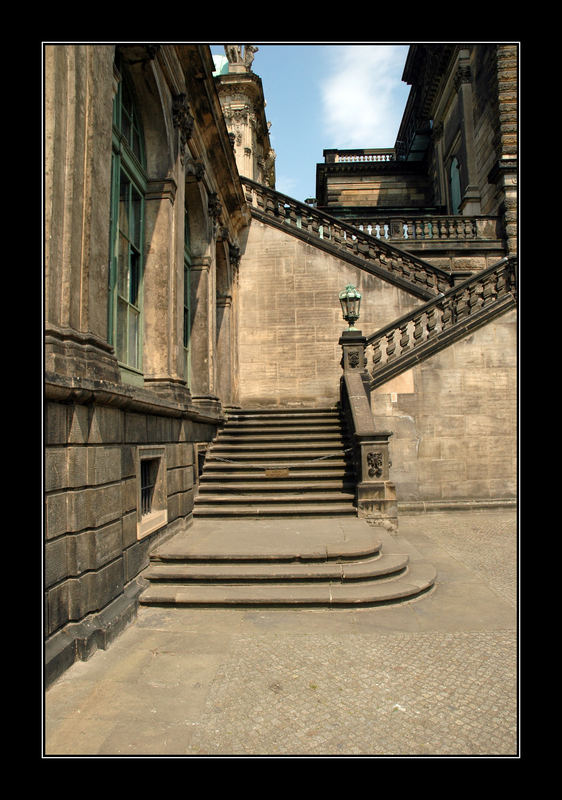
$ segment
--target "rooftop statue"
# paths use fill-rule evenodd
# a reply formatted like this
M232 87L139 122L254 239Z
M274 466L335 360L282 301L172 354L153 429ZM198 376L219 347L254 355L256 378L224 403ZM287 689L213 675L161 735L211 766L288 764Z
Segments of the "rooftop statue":
M248 44L244 45L228 44L223 46L229 63L230 64L240 66L245 66L248 71L250 70L254 57L255 52L257 52L259 48L253 45ZM244 47L244 54L242 54L242 47Z

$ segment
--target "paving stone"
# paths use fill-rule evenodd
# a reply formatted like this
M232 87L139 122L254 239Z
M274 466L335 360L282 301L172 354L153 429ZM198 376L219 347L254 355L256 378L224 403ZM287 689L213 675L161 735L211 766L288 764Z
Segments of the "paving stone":
M133 624L105 651L96 652L88 662L78 662L46 691L44 757L87 755L132 757L171 756L196 758L276 756L339 757L519 757L516 522L515 511L496 510L488 512L427 513L400 517L400 537L408 540L410 552L436 565L439 579L431 593L397 608L240 610L143 608Z

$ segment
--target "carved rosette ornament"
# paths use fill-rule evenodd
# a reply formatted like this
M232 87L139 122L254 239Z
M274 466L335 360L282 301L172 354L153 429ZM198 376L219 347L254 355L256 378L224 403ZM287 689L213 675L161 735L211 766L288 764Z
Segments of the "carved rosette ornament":
M376 451L378 452L371 452L367 454L367 459L368 471L369 477L373 477L380 478L383 473L383 456L382 452Z
M174 126L179 130L180 143L179 152L181 162L183 166L188 139L189 140L192 136L195 122L194 118L190 112L186 96L183 92L182 94L174 95L172 103L172 117Z

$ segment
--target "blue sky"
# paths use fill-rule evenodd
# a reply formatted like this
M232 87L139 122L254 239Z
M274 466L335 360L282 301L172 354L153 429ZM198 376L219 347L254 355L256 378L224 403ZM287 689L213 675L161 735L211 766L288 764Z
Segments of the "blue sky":
M331 148L390 147L394 145L410 87L401 80L409 45L388 43L378 44L266 44L258 42L252 69L262 80L266 102L266 117L271 124L270 139L276 154L276 189L302 202L307 198L315 196L316 178L316 164L323 161L323 150ZM211 53L224 56L224 46L211 44Z

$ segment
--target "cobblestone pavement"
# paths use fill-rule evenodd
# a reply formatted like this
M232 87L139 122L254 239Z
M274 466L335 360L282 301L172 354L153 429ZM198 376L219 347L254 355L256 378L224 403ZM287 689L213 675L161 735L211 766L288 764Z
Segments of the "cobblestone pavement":
M236 610L144 608L135 622L107 650L73 666L46 692L44 755L240 757L461 756L514 757L518 755L517 694L516 513L499 511L438 513L400 517L400 533L415 552L436 565L439 580L430 594L401 606L372 609L328 610Z

